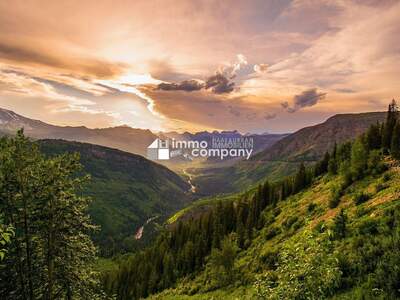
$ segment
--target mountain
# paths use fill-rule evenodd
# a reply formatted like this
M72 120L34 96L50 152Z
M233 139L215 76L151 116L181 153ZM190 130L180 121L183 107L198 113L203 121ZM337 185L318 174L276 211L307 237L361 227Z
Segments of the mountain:
M148 130L132 128L128 126L122 126L107 128L92 129L82 126L76 127L51 125L38 120L29 119L12 111L0 108L0 132L13 134L19 129L23 127L26 135L36 139L59 139L90 143L118 149L140 155L145 156L147 153L147 147L157 138L165 139L167 138L188 141L201 141L205 140L210 146L213 138L238 138L243 137L252 138L254 142L254 153L262 151L288 134L251 134L244 135L236 131L221 131L189 133L189 132L180 133L176 132L160 132L156 134ZM174 164L174 161L181 161L177 159L169 161ZM161 161L161 163L168 163Z
M72 141L85 142L118 149L136 154L145 155L147 146L151 144L157 136L153 134L150 130L136 129L126 126L121 126L109 128L91 129L81 126L77 127L65 126L57 126L48 124L38 120L29 119L9 110L0 109L0 131L5 133L14 134L19 129L23 127L26 135L35 139L62 139Z
M178 212L169 219L167 229L151 246L127 259L119 261L119 266L105 273L103 282L107 292L122 299L333 299L400 299L400 293L400 201L399 197L400 179L400 157L396 151L390 150L393 156L371 138L339 145L336 155L328 160L322 159L314 166L300 167L295 174L278 181L270 181L243 189L241 193L202 199ZM380 140L390 129L392 145L399 144L398 132L387 125L385 130L376 132Z
M231 131L213 131L211 132L205 131L194 133L185 132L181 134L174 132L170 132L162 133L163 137L185 140L198 141L206 141L210 146L213 139L231 139L244 138L253 139L253 153L259 152L269 147L279 140L287 136L289 134L272 134L268 133L260 134L253 134L251 133L243 134L235 130Z
M161 220L170 214L186 205L191 199L189 191L190 187L188 183L184 181L176 174L165 167L148 160L140 156L118 150L96 145L62 140L40 140L38 142L42 151L48 155L55 155L67 152L76 152L80 154L80 159L84 168L83 172L92 175L84 194L92 197L93 201L90 207L90 214L94 222L101 226L101 231L95 236L95 240L101 247L104 255L108 255L126 249L131 249L136 246L134 236L138 229L149 219L156 216Z
M378 122L382 123L386 117L386 112L370 112L372 113L348 114L339 114L329 118L324 122L314 126L306 127L282 139L267 150L261 152L257 155L251 158L252 161L274 161L278 160L293 161L314 161L319 159L327 151L333 148L335 143L338 144L350 140L366 131L370 125Z
M322 157L325 152L331 149L335 143L339 144L345 141L351 140L367 130L370 125L379 122L383 122L386 117L386 112L372 112L370 113L348 114L339 114L332 117L320 124L301 129L281 139L268 148L260 152L253 156L248 160L243 160L232 166L221 168L213 167L200 170L190 170L194 176L194 183L197 187L199 193L206 196L218 193L232 192L237 191L246 186L253 184L266 177L271 178L278 179L290 174L295 170L300 162L312 163Z

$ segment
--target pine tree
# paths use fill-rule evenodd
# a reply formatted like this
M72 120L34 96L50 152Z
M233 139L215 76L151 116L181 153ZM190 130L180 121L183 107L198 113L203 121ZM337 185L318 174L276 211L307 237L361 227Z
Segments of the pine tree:
M383 130L382 137L382 146L385 151L389 150L391 146L391 143L393 130L397 120L398 110L397 105L395 100L393 99L388 108L387 117Z
M0 272L0 290L5 298L13 294L25 299L88 298L94 299L99 296L96 292L98 282L95 274L90 267L96 256L95 248L87 233L94 228L86 214L89 199L76 195L85 179L75 177L80 168L77 155L63 155L48 159L42 156L37 146L24 137L23 132L19 131L15 138L8 138L1 143L0 150L0 199L0 211L4 216L6 222L14 227L16 234L7 257L7 263L8 267Z
M366 141L368 146L368 150L380 149L382 140L381 130L381 126L378 122L377 124L373 125L370 126L366 133Z
M306 171L305 167L303 163L301 163L301 164L298 171L295 176L294 185L294 191L295 193L301 190L306 186L306 182L307 178L306 175Z
M392 135L391 146L391 151L390 151L392 156L397 159L400 159L400 121L397 121L395 126L394 127Z
M346 234L346 227L347 217L345 214L343 209L341 209L339 213L336 215L334 219L333 230L336 236L340 238L344 238Z
M362 138L358 138L354 143L352 147L351 154L351 171L353 179L354 180L359 179L364 173L367 167L368 154L364 143Z

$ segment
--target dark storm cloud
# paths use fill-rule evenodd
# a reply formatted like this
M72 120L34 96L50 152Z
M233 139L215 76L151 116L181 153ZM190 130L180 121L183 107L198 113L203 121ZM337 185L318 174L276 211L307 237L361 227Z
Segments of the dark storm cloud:
M85 75L91 75L103 78L111 77L120 74L125 67L123 64L115 63L110 63L106 61L93 58L84 57L76 58L77 57L70 58L67 56L60 57L53 53L49 53L24 47L0 43L0 59L13 62L45 66L60 69L71 71L76 71Z
M234 89L234 82L230 82L230 80L224 75L220 73L217 73L217 74L210 77L206 80L205 87L207 89L211 89L212 91L213 92L217 94L228 93L232 92Z
M319 93L316 88L312 88L304 91L300 94L294 96L293 99L293 106L291 107L287 101L281 103L281 106L285 109L290 113L293 113L304 107L310 107L315 105L321 100L325 98L326 94L327 93Z
M159 84L157 88L160 90L169 91L175 91L180 90L188 92L197 91L203 88L204 87L204 83L202 83L196 80L186 80L179 83L163 83Z
M202 82L194 79L181 81L180 83L162 83L158 85L156 89L166 91L185 91L187 92L198 91L202 89L209 90L216 94L221 94L233 92L235 83L230 81L224 74L218 73L214 75L207 78L205 82Z

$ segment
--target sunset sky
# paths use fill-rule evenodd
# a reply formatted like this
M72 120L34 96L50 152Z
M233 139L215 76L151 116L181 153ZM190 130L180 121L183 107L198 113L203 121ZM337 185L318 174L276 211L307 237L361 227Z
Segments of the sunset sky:
M379 0L331 1L327 0L309 1L262 0L258 1L51 1L12 1L0 0L0 107L12 110L27 117L58 125L86 126L90 128L116 126L125 124L133 127L167 131L229 130L236 129L242 132L287 132L320 122L337 113L352 112L383 111L390 100L399 96L400 76L400 2Z

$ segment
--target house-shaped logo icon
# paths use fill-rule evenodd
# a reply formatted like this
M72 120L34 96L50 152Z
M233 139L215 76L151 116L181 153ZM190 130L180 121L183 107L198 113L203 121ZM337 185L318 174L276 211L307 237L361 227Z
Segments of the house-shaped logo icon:
M162 140L158 138L157 137L147 148L147 155L148 159L155 160L169 160L170 157L170 153L168 140Z

